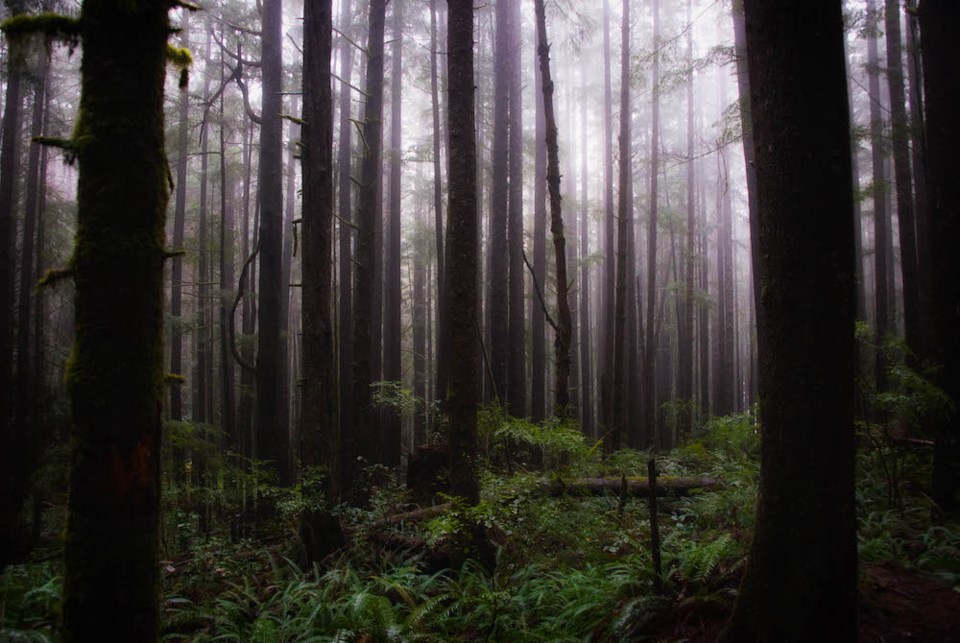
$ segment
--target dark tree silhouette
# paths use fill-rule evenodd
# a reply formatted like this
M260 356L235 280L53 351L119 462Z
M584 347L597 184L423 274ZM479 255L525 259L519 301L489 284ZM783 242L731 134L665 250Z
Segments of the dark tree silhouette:
M890 216L887 206L887 186L884 128L880 90L880 66L876 35L872 30L867 37L868 58L867 64L870 111L870 134L873 171L872 198L874 209L874 237L875 343L879 347L886 341L890 326L890 294L888 284ZM886 372L889 365L882 350L877 350L875 362L877 390L883 391L886 387ZM876 0L867 0L866 11L868 29L876 30L882 22L876 7Z
M450 357L446 404L449 424L450 470L449 476L451 493L462 498L471 506L479 501L479 487L477 455L478 349L478 242L477 209L474 56L474 12L472 0L448 0L448 86L450 147L449 164L449 202L446 247L446 299Z
M926 184L930 210L931 247L936 268L934 286L936 345L938 361L942 364L938 382L954 402L955 408L946 421L939 427L934 456L934 496L942 508L948 511L956 511L960 505L960 334L956 333L960 325L960 261L953 243L960 234L960 185L955 176L955 154L960 144L960 131L956 119L957 110L960 105L960 87L956 81L952 39L954 26L960 21L960 4L949 0L922 0L919 10L927 127Z
M379 325L374 318L381 302L375 287L375 279L381 264L375 247L377 234L381 177L384 64L385 0L371 0L367 53L366 92L362 139L364 153L361 168L361 183L356 211L357 239L354 291L353 376L353 438L356 449L354 455L365 458L369 464L377 459L376 415L371 410L371 383L378 379L380 346Z
M64 641L120 640L145 642L158 640L158 533L160 486L160 414L163 385L162 354L164 225L168 196L168 169L165 154L163 101L170 2L87 1L83 3L79 25L82 43L80 123L72 141L79 161L78 230L71 268L75 285L76 335L67 379L72 401L72 442L62 615Z
M324 496L334 502L341 496L342 468L339 425L337 419L337 396L332 303L333 159L333 121L330 67L332 42L332 0L307 0L304 6L304 50L302 156L303 179L302 328L303 338L301 416L301 461L304 468L323 466L326 479ZM301 516L300 535L310 561L318 561L340 542L339 524L326 511L310 509Z
M283 45L281 0L264 0L262 14L262 74L263 78L258 181L260 207L256 377L256 458L273 462L277 470L280 484L289 487L294 480L290 456L288 427L280 421L280 405L287 402L280 399L280 379L287 376L280 369L280 332L281 296L287 294L288 284L282 283L282 224L283 210L282 187L282 111Z
M787 0L776 4L760 0L744 0L751 94L751 118L756 139L761 293L757 293L759 305L760 414L762 427L760 494L755 532L748 567L727 636L729 641L856 641L857 582L853 412L854 318L853 205L841 3L811 3L806 0Z
M351 340L353 325L353 244L354 234L351 222L353 218L352 187L352 137L353 131L351 94L353 45L346 37L342 37L339 50L341 82L339 100L339 146L337 158L338 178L337 208L339 217L338 262L339 294L338 309L339 383L339 421L341 429L341 447L344 462L348 462L354 449L353 434L353 389L352 382L353 344ZM351 0L341 2L340 29L345 30L353 22ZM341 475L346 476L350 474L350 468L345 466Z
M486 348L489 358L489 368L493 393L484 398L497 397L504 405L508 399L507 380L509 356L509 311L508 210L509 188L508 184L510 70L510 33L509 18L511 1L503 0L496 2L496 29L494 59L494 81L491 162L492 167L490 192L486 281L487 285L486 309L488 317Z
M899 0L885 0L885 20L887 71L892 129L894 168L902 282L904 325L904 336L908 347L913 351L921 351L920 309L918 275L918 261L912 177L910 163L909 134L909 122L906 109L900 24L901 17Z
M0 367L0 486L0 570L10 562L19 546L19 521L22 498L22 486L25 477L19 455L27 437L14 418L14 310L17 249L17 224L16 213L22 101L22 65L23 53L19 43L15 41L8 47L6 92L0 143ZM25 10L22 2L13 1L6 3L12 15L17 16Z

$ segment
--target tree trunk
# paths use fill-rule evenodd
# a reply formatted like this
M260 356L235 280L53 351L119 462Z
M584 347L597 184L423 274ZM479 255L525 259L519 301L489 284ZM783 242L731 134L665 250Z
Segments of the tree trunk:
M544 5L543 0L535 0L538 38L538 53L544 99L544 113L546 129L547 164L547 184L550 201L551 232L554 245L556 271L557 315L554 344L556 364L555 399L555 415L562 418L570 412L570 388L569 384L571 343L571 316L568 299L567 262L561 204L559 156L557 137L557 128L553 105L554 87L551 77Z
M383 58L386 2L382 0L371 0L370 6L366 84L367 101L365 106L362 138L365 149L361 170L361 183L357 206L357 242L355 270L353 351L354 361L353 383L354 387L353 413L354 419L353 437L356 447L355 456L364 458L369 463L376 462L376 414L372 412L370 386L376 376L374 355L380 352L380 336L374 334L375 310L381 303L375 292L375 277L380 265L375 246L378 217L379 186L381 182L382 130L382 99L384 80Z
M545 122L542 91L535 91L536 116L535 133L534 202L533 277L541 289L546 288L547 259L546 252L546 170L547 164L546 141L546 126ZM539 301L532 301L531 323L532 335L531 364L531 418L536 422L542 421L546 415L546 320L545 313ZM535 64L535 87L542 87L540 66Z
M83 2L80 19L83 54L81 80L78 209L78 230L72 264L75 287L76 336L67 378L72 402L72 440L61 631L64 641L120 640L157 641L159 634L158 602L159 596L158 538L163 370L162 346L164 234L168 173L164 150L163 96L169 26L166 3L90 2Z
M734 0L733 17L736 63L742 134L742 145L747 183L750 228L752 286L755 292L759 290L759 253L753 252L759 232L759 218L753 215L757 209L755 153L755 143L750 118L750 97L749 74L746 49L746 37L743 10L743 0Z
M723 416L736 411L736 362L735 358L736 328L734 321L734 303L735 281L732 232L732 221L729 174L725 151L721 150L719 154L719 166L717 208L718 217L717 244L717 329L716 358L714 366L714 415ZM721 90L721 104L726 104L725 91ZM721 79L721 89L725 85Z
M694 124L694 109L693 48L692 29L688 29L686 37L686 59L690 69L686 84L686 132L687 138L686 159L686 231L683 268L684 291L678 324L678 351L677 396L678 407L677 424L677 438L682 441L692 433L693 417L694 332L694 268L696 225L695 185L696 179L694 152L695 135ZM692 0L687 0L687 22L691 24L692 14Z
M496 29L494 59L494 81L491 160L492 178L490 192L486 281L487 285L486 309L488 322L486 344L493 397L503 404L507 403L507 378L509 355L509 292L508 208L509 188L508 184L510 71L510 28L509 24L510 0L498 0L495 6Z
M441 113L439 99L437 16L436 0L430 0L430 24L431 52L430 56L431 76L431 92L433 135L433 183L434 227L437 258L437 313L436 330L437 344L436 397L442 400L445 396L447 379L446 337L444 316L446 308L443 304L445 293L444 281L445 275L443 238L444 238L442 192L441 149L443 141L441 130Z
M280 372L280 334L281 298L288 289L282 282L283 201L282 188L282 84L283 72L282 49L282 0L264 0L262 12L262 59L263 84L258 183L260 205L258 310L257 315L256 400L256 458L274 463L280 486L290 486L293 482L293 472L290 459L289 428L280 422L280 379L287 374Z
M812 3L802 0L772 3L761 0L745 0L753 132L765 144L757 147L760 278L759 308L760 394L762 435L760 492L755 533L746 574L726 638L731 641L856 641L857 588L854 483L853 377L854 373L854 279L851 170L841 3Z
M334 349L332 290L333 179L333 113L331 84L332 0L307 0L304 6L304 67L303 84L302 167L303 171L302 330L303 344L300 449L305 491L315 493L322 491L328 503L336 503L342 494L342 467L339 426L337 422L336 364L332 357ZM301 515L300 536L310 561L319 561L342 542L339 526L326 509L318 509L312 507ZM326 482L319 488L314 486L317 472L309 469L323 466Z
M22 438L14 421L14 313L17 242L17 224L15 212L17 201L21 127L20 123L22 75L19 69L21 54L18 43L11 43L12 53L8 47L8 62L5 105L0 142L0 441L0 477L3 487L0 497L0 548L0 569L4 568L13 552L20 508L16 506L14 488L18 464L16 460ZM11 7L13 16L22 13L22 7Z
M209 285L211 278L209 262L208 211L209 164L208 159L210 122L207 118L208 112L204 111L200 140L200 158L201 162L198 234L198 265L196 351L196 375L193 388L194 396L192 418L195 423L206 424L211 422L210 387L211 356L210 351L211 340L210 333L211 320L208 315L209 309ZM203 73L204 81L203 95L205 100L209 93L210 60L206 59ZM207 37L205 52L208 57L212 42L208 24L206 25ZM198 478L202 476L203 458L198 455Z
M285 165L286 169L282 232L282 249L281 266L279 366L278 418L281 425L288 427L291 443L291 465L295 470L299 425L291 420L291 380L298 381L293 376L293 369L297 365L292 355L297 333L297 325L291 315L291 279L293 266L294 226L293 222L296 217L296 180L297 162L293 143L299 140L302 144L302 126L292 120L288 123L288 141ZM298 110L297 97L293 96L290 101L289 114L296 114ZM329 172L333 167L329 165L325 167ZM292 476L296 477L295 471Z
M654 49L652 67L652 108L650 174L650 215L647 242L647 285L645 338L643 356L643 381L642 383L644 444L652 446L657 444L656 381L656 346L657 340L654 314L657 300L657 248L659 157L660 98L659 25L659 0L653 0L653 31Z
M244 165L242 209L243 219L241 249L242 261L246 261L251 255L251 248L256 248L256 232L251 233L256 227L257 213L250 208L252 164L253 124L248 118L244 123L243 135L244 147L243 151ZM252 432L254 372L244 367L241 371L236 445L244 456L253 456L253 436ZM239 352L248 363L253 363L253 342L256 325L256 310L255 303L256 283L255 272L257 263L253 262L247 275L246 292L243 303L242 316L242 333L246 341Z
M592 292L588 259L590 250L589 237L588 196L587 113L587 100L581 100L581 123L580 160L581 170L580 201L580 274L579 279L580 357L581 375L580 379L581 399L581 429L585 435L591 436L595 434L593 407L593 352L591 342L591 333L594 323L590 316L590 299ZM587 82L586 70L581 69L584 90Z
M19 528L20 517L29 488L29 480L35 468L42 441L36 371L41 367L35 349L38 345L37 339L31 336L32 325L31 304L36 291L37 275L34 256L38 243L39 193L42 188L40 170L41 145L32 144L29 149L27 169L24 222L21 247L17 327L17 347L14 413L10 442L2 441L0 447L7 453L0 461L3 471L3 507L0 519L0 546L5 550L0 556L0 570L10 560L22 553L24 544ZM31 138L43 135L45 118L46 90L49 79L49 59L45 51L40 53L40 66L33 80Z
M919 355L921 344L918 269L918 261L912 179L910 166L909 125L906 108L902 56L900 2L896 0L885 0L885 14L887 57L887 71L891 110L894 166L895 170L896 202L899 233L900 255L904 313L904 335L908 347ZM915 364L916 360L911 356L908 361Z
M182 250L184 244L187 178L189 154L188 142L189 130L189 94L185 91L179 95L178 114L176 181L172 247L176 250ZM183 331L185 324L182 307L183 271L184 255L171 258L170 314L171 318L170 341L170 358L169 371L176 375L182 375L183 367ZM170 416L172 420L179 421L183 419L182 387L177 385L169 386L170 402ZM181 45L189 49L189 12L184 12L181 22ZM178 463L175 478L179 479L183 474L182 463ZM183 459L182 451L176 458Z
M960 231L960 186L956 179L954 153L960 143L960 129L957 125L956 116L960 101L951 42L954 27L960 20L960 4L947 0L922 0L919 9L922 49L927 131L926 184L931 216L931 248L936 269L934 285L935 327L937 332L936 353L942 365L937 382L953 401L954 409L939 428L936 438L933 483L935 499L945 511L956 511L960 505L960 416L957 411L960 406L960 336L956 333L960 323L960 263L954 245Z
M416 232L414 250L412 260L412 287L413 295L412 316L413 380L413 391L415 396L424 402L423 406L416 409L414 416L414 422L412 448L426 443L427 433L427 415L429 407L426 366L428 362L427 337L429 333L428 320L430 313L427 296L428 284L427 264L430 260L430 251L422 209L418 207L416 212L415 225Z
M344 80L340 83L339 110L338 188L337 200L339 239L338 268L339 278L338 344L339 348L339 415L341 462L346 463L350 462L355 451L353 405L353 247L354 231L352 227L353 214L352 189L352 136L353 130L351 93L353 44L345 38L340 39L340 77ZM346 31L353 23L351 0L343 0L341 4L340 31ZM349 488L348 477L352 468L344 464L340 473L344 489Z
M232 295L235 277L234 254L235 235L234 204L231 199L233 190L233 178L228 176L226 158L226 123L221 123L219 128L220 196L221 222L219 239L220 251L219 259L220 282L219 314L221 408L220 428L230 439L230 446L242 453L241 444L236 433L236 416L234 383L235 379L234 362L229 344L229 329L233 322ZM220 113L224 114L223 95L221 92L220 101ZM221 58L221 85L224 79L224 66Z
M473 506L479 499L477 448L478 334L477 315L478 265L476 157L474 57L474 12L472 0L448 0L448 89L450 150L449 159L449 209L446 248L446 299L449 340L449 379L446 400L450 454L450 493Z
M521 1L508 2L507 21L508 41L509 129L509 151L508 155L509 187L508 230L509 254L509 322L508 385L507 398L511 415L518 417L527 417L526 389L527 385L526 368L525 274L526 268L523 260L524 246L523 209L523 120L521 54L522 50L521 21Z
M707 172L701 172L701 179L699 186L700 213L699 218L699 251L700 261L699 272L700 288L702 301L698 307L697 334L699 349L698 371L699 379L698 409L702 419L708 418L712 413L712 408L710 396L710 309L708 304L710 291L709 270L709 244L707 232L707 218L704 193L704 177Z
M617 268L617 253L615 245L615 232L616 222L613 195L613 154L611 65L610 54L611 48L609 0L603 0L603 44L604 88L603 103L604 223L603 228L604 270L602 324L604 342L602 347L601 422L605 433L618 432L612 412L613 400L615 337L615 311Z
M880 20L876 7L876 0L867 0L867 26L871 31L867 37L868 60L867 64L870 111L870 132L872 152L873 177L872 194L874 207L875 311L876 379L877 391L884 391L886 387L886 370L888 366L881 348L886 340L890 324L890 310L888 284L888 258L887 253L890 219L886 201L887 187L883 141L884 136L879 77L880 67L876 36L872 31L879 28Z
M391 0L393 16L392 70L391 85L391 135L389 169L389 203L386 250L384 342L384 380L400 382L402 377L401 360L401 169L402 153L402 71L403 0ZM385 419L381 432L379 461L390 466L399 466L401 453L401 419L398 409L385 409Z
M905 41L907 57L907 72L910 113L909 131L911 142L911 160L914 195L914 204L916 235L920 319L933 319L932 287L933 277L932 252L930 248L930 221L926 182L924 176L925 146L922 88L922 74L920 62L920 49L918 43L918 25L915 0L907 0L905 6L907 17L907 28L905 34ZM932 348L932 329L927 323L921 326L918 351L921 358L930 357Z
M607 444L610 451L622 448L628 429L628 417L624 398L626 394L626 352L627 289L633 287L627 283L628 229L632 223L632 205L629 200L632 147L632 136L630 114L630 0L624 0L621 28L621 88L619 150L620 154L616 276L613 378L612 382L611 411L612 426L607 429L611 436Z

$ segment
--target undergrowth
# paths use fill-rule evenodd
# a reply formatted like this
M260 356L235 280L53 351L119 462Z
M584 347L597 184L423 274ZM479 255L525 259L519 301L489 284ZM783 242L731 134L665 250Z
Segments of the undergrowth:
M270 484L252 462L239 463L233 472L228 459L207 466L208 479L217 485L200 493L201 482L182 478L165 499L165 559L161 561L163 641L307 641L619 641L639 638L657 614L677 606L701 603L731 604L746 561L753 523L758 476L759 431L752 413L715 419L696 430L686 444L656 457L660 474L714 479L721 484L683 497L662 497L658 519L662 541L664 592L655 594L647 498L621 498L615 491L602 496L552 495L549 491L558 480L645 475L649 454L628 450L607 454L565 423L534 424L509 418L498 409L487 409L481 423L485 462L480 505L466 510L460 507L419 522L393 524L385 518L410 509L403 486L383 470L369 472L374 487L366 507L341 507L336 511L353 537L351 545L321 566L299 566L292 529L296 506L281 511L267 534L234 527L221 516L242 515L256 501L257 487ZM921 483L929 469L928 453L860 450L857 504L860 517L860 556L864 562L893 560L960 586L960 531L956 524L940 523ZM61 571L55 558L9 567L0 577L0 641L54 641ZM471 560L455 571L434 556L462 528L465 520L481 524L497 548L496 562L491 569ZM892 503L887 472L892 457L897 458L899 501ZM384 546L387 535L410 547Z

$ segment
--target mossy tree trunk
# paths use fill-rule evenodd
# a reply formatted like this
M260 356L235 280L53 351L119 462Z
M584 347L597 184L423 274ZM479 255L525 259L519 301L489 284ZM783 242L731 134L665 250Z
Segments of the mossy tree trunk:
M158 636L158 545L161 403L163 389L162 354L164 228L168 196L168 169L164 149L164 117L163 106L169 3L141 0L85 0L80 17L83 50L80 113L75 136L79 164L78 227L72 270L75 283L76 337L66 377L72 400L72 442L62 615L64 641L156 641Z
M186 211L187 179L189 164L189 97L187 92L182 92L178 101L178 114L173 227L172 247L178 251L182 249L184 243ZM170 353L169 370L172 374L183 375L183 328L185 324L183 316L183 272L185 256L171 257L170 309L171 321L169 349ZM175 421L183 421L183 387L177 385L169 387L170 407L170 418ZM189 47L189 14L185 14L181 21L180 46ZM180 482L184 474L183 461L187 455L179 448L176 458L180 462L175 477Z
M555 404L554 414L564 416L570 413L570 375L572 334L571 317L568 298L567 259L561 204L559 156L556 121L553 102L554 88L551 76L544 4L541 0L535 0L538 40L538 53L544 99L544 112L546 127L547 169L547 186L550 199L551 232L554 244L556 273L557 313L554 344L556 363L555 367L556 377L554 396Z
M744 0L751 94L751 118L756 146L761 290L758 294L760 388L762 435L760 493L755 533L746 574L727 636L729 641L856 641L857 593L853 407L854 345L854 228L846 81L841 4L788 0L778 3Z

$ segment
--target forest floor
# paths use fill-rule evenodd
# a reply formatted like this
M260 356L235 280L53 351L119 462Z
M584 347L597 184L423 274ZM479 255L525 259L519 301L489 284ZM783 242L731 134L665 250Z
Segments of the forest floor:
M947 583L930 575L911 570L892 562L865 564L861 570L862 577L858 625L859 642L864 643L890 643L913 642L948 643L960 641L960 594ZM652 641L684 641L688 643L713 643L718 640L730 616L733 605L733 599L725 601L697 602L682 602L667 607L653 618L640 634L640 639Z
M254 484L224 462L211 489L164 487L162 601L163 640L181 642L420 641L592 642L649 641L716 641L727 623L747 559L759 476L759 440L755 419L746 414L714 419L684 445L655 457L665 495L657 513L661 540L663 593L655 593L648 497L643 487L650 455L629 449L606 455L571 425L538 424L492 414L482 416L485 464L480 505L464 509L441 493L417 495L394 473L371 467L366 478L365 507L340 506L338 516L348 533L348 544L318 565L305 565L293 529L304 499L293 492ZM930 449L923 446L896 446L872 440L858 455L857 505L860 593L860 641L960 641L960 523L945 519L929 498ZM26 561L0 574L0 641L56 641L62 572L60 544L65 509L62 492L47 495L42 546ZM242 523L248 500L232 495L231 479L243 481L236 489L275 494L279 516L273 530L255 533ZM468 524L480 524L497 551L495 561L451 566L453 546ZM49 468L61 472L64 463L53 460Z

